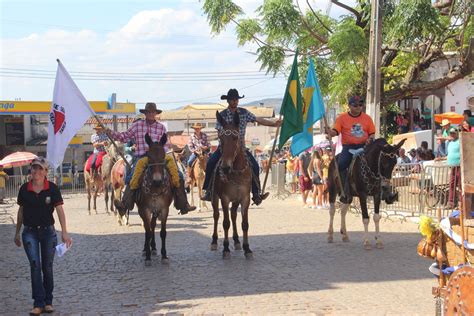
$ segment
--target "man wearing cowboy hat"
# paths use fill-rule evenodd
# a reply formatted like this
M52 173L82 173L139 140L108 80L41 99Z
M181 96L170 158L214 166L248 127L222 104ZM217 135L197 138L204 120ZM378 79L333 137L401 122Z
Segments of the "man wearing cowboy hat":
M139 111L145 115L145 120L137 120L126 132L114 132L108 129L107 133L111 138L124 143L130 140L135 140L135 157L131 172L127 176L125 180L126 187L121 201L116 201L115 206L120 210L128 209L129 210L133 209L136 194L135 194L140 185L139 181L142 173L147 166L148 158L145 156L148 150L148 146L145 140L145 135L148 134L154 142L158 142L166 132L165 126L156 120L156 116L162 112L159 108L158 110L155 103L147 103L144 108ZM172 155L167 154L165 158L166 160L166 165L171 177L171 181L174 198L174 205L183 215L196 209L196 207L190 206L187 200L186 194L184 190L184 181L180 180L177 166Z
M186 171L187 177L187 184L189 185L191 181L191 177L192 167L193 163L198 156L198 154L205 154L209 151L210 145L207 134L206 134L201 131L204 126L200 123L195 123L190 127L194 129L194 133L189 137L188 147L191 152L191 154L187 162L187 167Z
M262 125L267 126L277 127L281 125L281 120L277 120L275 121L257 117L246 109L238 107L239 100L245 96L239 96L237 89L230 89L227 94L221 96L221 100L227 100L228 106L227 108L219 113L228 123L233 123L233 114L238 113L240 121L239 126L239 138L244 148L245 146L245 135L247 123L252 122L256 122ZM268 193L263 194L260 192L259 167L257 162L249 150L247 148L246 152L252 168L253 173L252 190L253 199L254 204L259 205L262 201L268 197ZM217 164L222 154L219 147L210 157L207 163L205 181L203 185L205 193L202 199L207 201L211 201L211 192L209 189L210 180ZM216 128L219 132L223 127L217 121Z
M91 142L94 148L93 153L89 158L86 167L86 171L90 171L91 174L95 172L96 169L101 166L102 158L106 153L105 148L108 144L108 138L103 128L100 124L96 124L94 128L95 132L91 137Z

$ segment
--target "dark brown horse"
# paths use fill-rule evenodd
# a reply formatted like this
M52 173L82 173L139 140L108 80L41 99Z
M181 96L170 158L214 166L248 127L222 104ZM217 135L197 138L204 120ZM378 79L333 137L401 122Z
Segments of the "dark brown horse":
M388 144L385 139L380 138L365 146L361 154L354 157L348 172L348 178L350 189L350 195L358 197L360 202L365 232L364 237L364 248L368 250L372 247L368 235L369 215L367 205L367 196L373 196L374 202L374 215L376 247L383 248L383 243L380 236L379 228L379 224L381 217L379 213L380 205L382 198L389 204L393 203L397 196L390 191L390 182L393 169L396 164L397 160L398 151L405 141L405 139L394 146ZM340 192L335 170L337 168L336 159L332 159L329 168L328 186L330 207L330 220L328 232L328 242L333 242L333 222L336 208L335 205L336 197ZM345 216L351 203L341 205L341 232L343 241L349 241L345 223Z
M143 225L145 230L145 240L143 252L145 259L145 265L151 265L151 254L156 255L155 230L157 218L161 223L161 228L160 235L162 244L161 247L162 263L167 263L168 259L166 249L166 225L169 212L169 208L173 199L171 188L170 176L166 168L165 151L164 146L167 141L167 134L162 136L159 142L153 142L147 133L144 138L149 147L147 154L148 160L148 164L140 180L139 196L136 202L138 207L138 212L143 221ZM126 214L120 214L121 217Z
M223 255L224 259L230 257L229 241L228 234L230 226L229 215L229 204L232 203L231 210L230 208L233 230L234 247L236 251L241 249L236 223L237 213L237 209L240 204L241 209L243 238L243 247L246 258L252 258L252 252L250 249L248 239L248 210L250 203L251 180L252 182L251 170L246 156L245 149L242 145L239 138L239 117L237 113L234 116L232 124L228 124L220 114L216 112L217 121L224 127L219 132L220 148L222 155L216 171L213 189L212 200L214 223L214 232L212 236L211 250L217 250L217 238L218 240L217 228L219 217L219 199L221 202L224 216L223 225L224 230Z

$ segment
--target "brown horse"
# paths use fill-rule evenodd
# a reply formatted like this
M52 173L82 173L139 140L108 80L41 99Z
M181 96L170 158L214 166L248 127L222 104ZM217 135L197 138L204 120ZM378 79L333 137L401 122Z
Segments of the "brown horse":
M248 239L248 210L250 203L250 196L252 180L251 169L245 153L245 149L242 145L239 138L239 117L237 113L234 114L233 122L229 125L217 111L216 116L218 121L223 127L219 132L220 148L222 155L216 171L213 188L212 200L214 223L214 231L212 237L211 250L217 250L217 241L218 237L217 228L219 217L219 198L222 205L224 219L223 224L224 231L223 254L224 259L230 257L228 233L230 227L229 214L229 204L232 203L231 212L234 246L235 250L241 250L236 223L238 205L242 206L241 207L243 238L243 247L246 258L252 258L252 252L250 249Z
M96 202L98 193L103 189L104 183L103 183L101 167L92 172L92 169L90 172L86 171L87 161L84 166L84 177L88 200L88 212L91 216L91 199L93 199L93 211L98 215L97 208L97 204ZM108 208L107 211L108 213Z
M125 166L124 162L122 158L120 158L114 164L110 173L111 182L112 190L112 206L114 200L121 200L122 191L125 185L125 178L124 180L125 172ZM116 213L117 220L120 225L129 225L128 216L128 211L125 216L120 216L120 214Z
M393 203L397 197L397 193L393 194L390 190L390 181L393 169L397 161L398 150L402 146L406 139L404 139L394 146L388 144L385 139L380 138L365 146L361 154L354 157L348 172L348 178L351 196L356 196L359 198L365 232L364 237L364 248L368 250L372 247L368 237L368 233L369 215L367 205L367 196L373 196L374 206L375 239L377 248L383 248L383 243L380 236L379 228L379 224L381 217L379 213L380 205L382 198L389 204ZM330 220L328 232L328 242L333 242L333 222L336 209L335 202L337 195L341 193L339 187L335 171L337 167L336 159L332 159L329 168L328 187L330 207ZM346 242L349 241L345 223L345 217L350 204L341 205L341 228L342 240Z
M201 211L203 207L208 209L207 205L204 201L199 198L202 196L202 187L204 182L205 172L207 161L208 156L200 150L195 153L197 157L193 164L190 177L191 179L190 187L191 189L191 205L195 206L194 201L194 187L196 186L198 190L199 211L200 209Z
M165 264L168 260L166 249L166 227L169 210L173 197L170 180L170 176L166 168L165 151L164 146L167 141L167 134L162 136L159 142L153 142L148 134L145 134L145 140L149 147L147 154L148 160L148 164L141 177L139 192L137 200L138 212L143 221L143 225L145 230L145 240L143 252L145 259L145 265L151 265L151 254L156 255L155 230L157 218L161 223L161 228L160 235L162 243L161 249L162 261ZM121 217L126 214L120 214Z
M111 177L111 173L113 166L120 156L118 151L123 152L124 147L122 143L116 142L117 148L112 144L105 148L107 153L102 159L101 174L103 185L105 202L107 214L111 215L110 214L109 209L109 202L110 200L110 211L115 214L114 206L113 202L114 198L114 191L111 187L112 180ZM111 195L109 200L109 189L111 191Z

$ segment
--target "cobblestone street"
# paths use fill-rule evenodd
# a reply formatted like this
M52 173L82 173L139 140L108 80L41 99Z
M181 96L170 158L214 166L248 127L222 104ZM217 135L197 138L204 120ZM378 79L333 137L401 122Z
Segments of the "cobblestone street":
M261 206L250 208L250 246L254 253L254 260L246 260L242 251L233 251L230 260L222 260L222 215L219 227L219 251L211 252L209 248L212 231L212 211L194 212L182 217L172 208L168 224L167 248L170 261L168 265L161 264L159 256L152 258L152 267L145 267L141 253L145 236L136 211L131 214L131 227L122 227L117 224L115 217L105 214L102 196L98 215L87 216L85 195L70 195L65 197L65 208L69 229L74 243L72 249L62 258L55 257L55 275L54 304L58 315L81 314L145 314L166 313L189 314L251 314L380 315L434 315L434 303L430 288L437 284L427 269L431 262L416 255L416 246L421 237L412 221L382 220L381 227L385 249L364 250L362 244L363 225L360 216L348 214L347 219L351 242L343 243L337 233L333 244L326 243L329 214L327 210L303 209L295 196L285 200L270 199ZM13 243L17 205L0 209L0 234L2 241L0 248L0 293L3 308L0 314L15 315L26 314L32 307L29 266L24 250ZM156 235L158 254L160 245L158 224ZM335 229L338 232L340 215L336 214ZM373 220L369 228L374 231Z

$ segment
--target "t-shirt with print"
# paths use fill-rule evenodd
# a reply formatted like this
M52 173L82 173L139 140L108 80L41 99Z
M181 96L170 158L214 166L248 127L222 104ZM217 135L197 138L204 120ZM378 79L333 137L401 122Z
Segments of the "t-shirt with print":
M342 144L347 145L364 144L367 140L369 136L375 133L375 126L371 117L362 111L358 116L352 116L349 112L345 112L338 116L335 123L334 128L342 137Z

